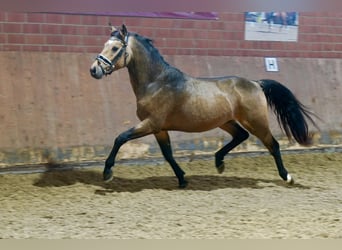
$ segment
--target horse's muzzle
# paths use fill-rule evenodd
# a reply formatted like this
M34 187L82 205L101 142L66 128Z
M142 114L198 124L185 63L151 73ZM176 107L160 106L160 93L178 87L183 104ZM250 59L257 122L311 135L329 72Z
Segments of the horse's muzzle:
M103 76L103 72L101 68L97 66L94 66L90 68L90 72L91 76L95 78L96 79L101 79Z

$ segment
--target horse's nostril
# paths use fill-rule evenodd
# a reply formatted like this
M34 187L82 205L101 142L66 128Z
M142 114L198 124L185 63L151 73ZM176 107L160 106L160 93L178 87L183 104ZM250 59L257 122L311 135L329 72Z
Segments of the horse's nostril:
M92 76L96 75L96 68L94 67L92 68L90 68L90 72Z

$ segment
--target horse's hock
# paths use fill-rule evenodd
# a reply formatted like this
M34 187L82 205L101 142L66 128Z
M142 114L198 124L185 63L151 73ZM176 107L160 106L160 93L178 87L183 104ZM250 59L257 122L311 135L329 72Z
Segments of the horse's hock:
M135 99L125 70L117 72L99 82L89 76L89 64L94 55L86 54L23 52L0 52L0 79L0 167L21 164L30 164L103 160L110 150L115 136L137 123ZM189 56L165 56L168 62L192 76L212 76L237 75L252 79L270 78L278 80L291 89L301 102L310 107L324 122L317 121L321 131L315 131L313 127L315 145L338 145L342 143L342 108L340 104L342 92L342 59L324 59L278 58L280 73L265 73L263 58L257 57L225 57ZM194 153L209 153L216 150L230 139L226 133L217 129L204 133L192 133L170 132L175 155L190 155ZM128 143L120 150L118 158L144 157L161 156L156 141L150 136ZM270 122L272 131L279 138L283 148L297 146L288 142L280 130L273 115ZM237 150L257 150L265 148L253 136Z

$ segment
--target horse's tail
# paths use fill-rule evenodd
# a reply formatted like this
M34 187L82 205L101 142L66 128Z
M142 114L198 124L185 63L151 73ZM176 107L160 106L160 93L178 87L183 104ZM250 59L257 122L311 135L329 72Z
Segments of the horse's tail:
M293 135L293 137L299 144L308 146L312 144L312 134L309 133L308 129L308 125L305 118L306 118L317 128L318 128L310 115L315 115L297 99L291 91L286 87L278 82L274 80L263 79L258 81L263 90L267 100L268 104L272 109L276 115L278 122L280 126L285 132L290 141Z

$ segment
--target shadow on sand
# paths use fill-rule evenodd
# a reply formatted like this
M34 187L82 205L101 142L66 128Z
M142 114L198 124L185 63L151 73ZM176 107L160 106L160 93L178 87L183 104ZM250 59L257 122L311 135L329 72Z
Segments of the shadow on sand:
M89 185L97 186L101 188L94 193L101 195L113 192L137 192L150 189L175 190L179 189L176 177L172 176L164 176L148 177L139 179L135 179L116 177L109 183L104 183L102 180L102 175L99 171L83 170L67 170L63 171L51 171L43 173L33 185L40 187L59 187L71 185L78 183ZM278 186L289 188L309 189L311 187L307 187L300 184L288 185L280 179L274 180L256 178L216 175L193 175L185 176L189 184L184 190L209 191L230 188L237 189L244 188L259 189Z

